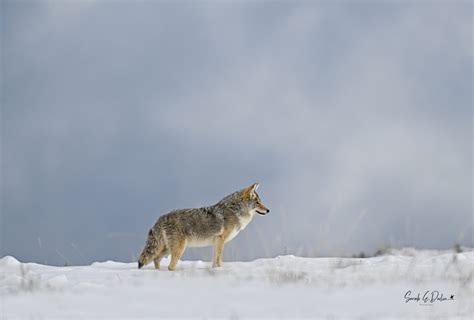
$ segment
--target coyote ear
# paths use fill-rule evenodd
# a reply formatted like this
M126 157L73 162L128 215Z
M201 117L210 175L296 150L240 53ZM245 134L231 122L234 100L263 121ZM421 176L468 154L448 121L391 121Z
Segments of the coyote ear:
M244 189L244 197L246 197L253 198L255 196L255 192L257 189L259 184L257 183L255 183L250 186Z
M254 194L258 188L259 184L260 183L255 183L251 185L248 189L248 190L250 194Z

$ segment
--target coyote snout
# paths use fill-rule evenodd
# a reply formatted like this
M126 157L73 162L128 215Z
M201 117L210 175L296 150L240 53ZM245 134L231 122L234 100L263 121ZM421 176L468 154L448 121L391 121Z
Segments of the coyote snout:
M242 230L247 226L256 213L266 215L270 211L262 202L256 191L259 183L255 183L250 186L227 196L215 205L200 208L175 210L165 215L161 216L149 232L145 247L138 260L138 269L153 261L155 268L159 269L161 259L171 254L171 261L168 267L169 270L174 270L186 247L193 247L214 246L214 252L213 267L220 267L222 263L222 255L225 243L229 242Z
M257 213L259 213L261 215L265 215L270 212L270 210L262 204L260 203L256 209L255 209Z

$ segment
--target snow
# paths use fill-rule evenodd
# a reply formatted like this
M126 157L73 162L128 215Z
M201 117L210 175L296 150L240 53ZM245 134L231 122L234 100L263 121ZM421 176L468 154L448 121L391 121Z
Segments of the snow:
M389 251L387 255L370 258L306 258L291 256L281 256L269 259L260 259L250 262L225 262L222 268L212 269L209 262L195 261L180 261L175 272L168 271L166 267L170 260L164 259L161 270L155 270L151 264L138 271L136 263L96 262L88 266L56 267L30 263L22 263L9 255L0 259L0 319L16 319L31 318L38 319L61 318L107 319L112 318L128 319L205 318L245 319L252 318L358 318L369 319L428 318L473 319L474 287L473 283L474 263L474 252L470 249L462 253L407 248ZM409 289L412 297L423 296L426 291L442 293L445 298L454 295L453 300L439 301L422 305L416 301L405 302L404 296Z

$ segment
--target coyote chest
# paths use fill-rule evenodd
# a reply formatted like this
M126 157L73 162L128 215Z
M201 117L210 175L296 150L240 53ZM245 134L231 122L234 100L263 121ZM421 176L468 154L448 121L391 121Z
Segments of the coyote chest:
M246 215L243 215L238 218L239 223L233 226L231 226L231 230L228 236L226 237L225 242L226 243L230 241L237 236L239 232L243 230L249 223L252 219L255 214L254 212L250 212ZM215 236L203 238L193 237L189 238L187 242L187 246L192 247L200 247L213 246L214 244ZM220 233L221 235L224 231L223 227Z
M241 231L246 227L253 217L255 213L251 211L247 215L243 215L239 217L239 225L234 226L232 230L226 239L225 242L226 243L230 241Z

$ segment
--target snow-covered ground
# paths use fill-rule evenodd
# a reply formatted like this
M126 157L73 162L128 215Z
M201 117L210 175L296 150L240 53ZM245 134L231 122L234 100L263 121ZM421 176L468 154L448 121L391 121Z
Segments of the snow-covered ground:
M207 261L180 261L176 272L169 272L166 268L168 260L163 261L161 270L154 270L152 264L138 271L136 263L105 262L95 263L89 266L55 267L31 263L21 263L11 256L0 258L0 319L49 319L53 318L108 319L224 318L230 319L265 318L358 318L362 319L411 318L474 319L473 303L474 299L473 275L474 271L474 251L470 250L458 254L448 251L419 251L412 249L402 249L385 255L367 259L349 258L304 258L292 256L282 256L270 259L261 259L250 262L226 262L221 269L212 269ZM423 296L429 299L436 296L448 299L423 302ZM420 293L420 301L405 299L407 291L411 291L410 298L416 298Z

